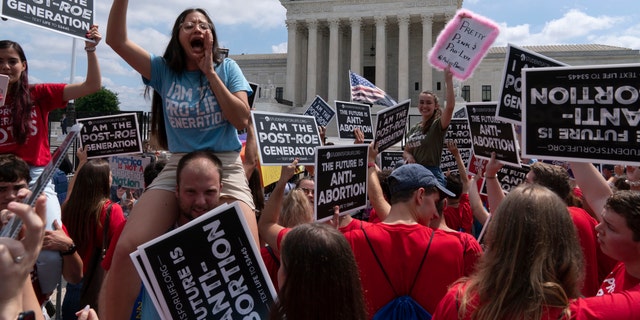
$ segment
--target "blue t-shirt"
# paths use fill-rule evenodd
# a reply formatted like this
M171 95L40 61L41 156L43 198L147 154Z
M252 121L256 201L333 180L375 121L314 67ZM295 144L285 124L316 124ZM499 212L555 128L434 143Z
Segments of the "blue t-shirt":
M188 71L178 74L171 70L163 57L151 55L151 79L143 78L143 82L156 90L161 95L163 102L165 126L167 134L168 146L169 151L173 153L185 153L197 150L210 150L216 152L239 151L241 147L236 128L225 118L206 77L200 70L194 71ZM231 93L245 90L249 96L253 92L239 67L233 59L225 58L222 63L215 67L216 73Z

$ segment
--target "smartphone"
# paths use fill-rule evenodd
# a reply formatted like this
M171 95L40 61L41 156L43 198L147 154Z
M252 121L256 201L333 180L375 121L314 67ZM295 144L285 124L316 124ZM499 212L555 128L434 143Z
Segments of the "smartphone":
M2 74L0 74L0 106L3 106L5 102L8 86L9 80L9 76Z

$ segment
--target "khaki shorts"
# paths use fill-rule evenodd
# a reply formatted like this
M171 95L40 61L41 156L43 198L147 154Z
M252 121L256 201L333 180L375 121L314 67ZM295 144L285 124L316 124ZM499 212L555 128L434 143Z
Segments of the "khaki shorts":
M221 192L221 197L232 198L246 203L251 209L255 210L252 195L248 185L240 155L238 152L222 152L214 154L220 159L223 164L223 176L222 178L223 188ZM147 189L151 189L164 190L172 192L176 192L176 174L177 166L179 161L186 153L172 153L167 163L159 175L153 181Z

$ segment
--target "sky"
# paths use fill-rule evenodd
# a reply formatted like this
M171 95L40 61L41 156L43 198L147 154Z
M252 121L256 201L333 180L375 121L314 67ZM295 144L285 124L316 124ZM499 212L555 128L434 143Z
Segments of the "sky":
M602 44L636 49L640 49L640 0L615 0L611 1L593 0L465 0L462 7L492 20L500 26L500 35L493 46L505 46L508 42L519 46L551 44ZM187 7L205 7L214 21L221 46L230 49L230 54L250 54L285 53L287 46L286 12L279 0L132 0L129 5L128 34L131 39L152 53L161 55L166 47L173 22L179 13ZM9 39L20 43L28 56L30 83L53 82L69 82L73 71L73 82L82 82L86 74L86 55L83 50L84 42L76 39L75 68L71 69L74 38L48 30L16 21L0 21L0 39ZM103 41L97 46L103 86L118 94L121 111L150 111L150 102L143 98L144 87L138 73L131 68L104 43L107 19L112 0L95 0L95 19L103 35Z

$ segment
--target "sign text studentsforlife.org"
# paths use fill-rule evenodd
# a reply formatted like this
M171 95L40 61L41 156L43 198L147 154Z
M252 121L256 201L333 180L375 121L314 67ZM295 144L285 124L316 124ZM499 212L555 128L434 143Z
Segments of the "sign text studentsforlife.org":
M523 95L523 120L525 124L523 132L523 157L528 157L569 161L582 161L640 165L640 131L638 127L640 120L640 97L638 84L640 79L640 64L523 69L524 90Z
M94 18L94 0L77 0L69 1L47 0L1 0L0 5L0 14L4 17L47 29L81 39L86 40L86 33L93 24Z
M174 319L262 319L267 317L275 296L275 291L247 225L238 203L217 208L177 229L140 246L138 250L154 289L149 291L155 292L165 314L167 313Z

